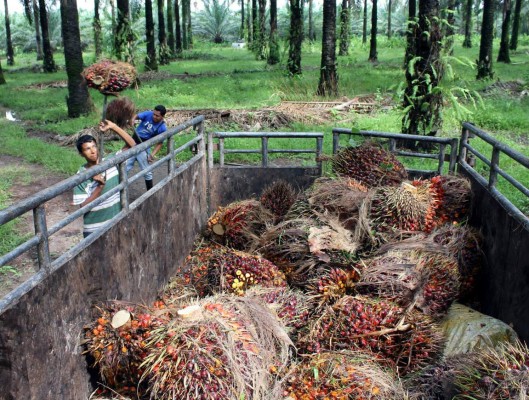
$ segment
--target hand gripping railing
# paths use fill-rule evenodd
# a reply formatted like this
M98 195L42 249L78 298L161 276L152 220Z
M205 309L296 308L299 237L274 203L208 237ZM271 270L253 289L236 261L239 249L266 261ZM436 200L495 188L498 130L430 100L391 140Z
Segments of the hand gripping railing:
M442 175L445 160L447 157L449 162L448 169L449 173L455 173L457 160L458 142L458 138L445 138L429 136L413 135L372 131L367 131L359 130L354 131L350 129L340 128L333 128L333 154L336 154L340 147L339 143L340 135L354 135L371 138L372 137L389 139L389 151L398 156L412 157L438 160L437 171L424 171L414 170L408 172L423 173L428 173L435 172ZM425 143L439 144L439 151L436 153L423 153L397 150L397 140L406 141L417 141ZM445 154L446 146L450 146L450 152L448 156Z
M529 168L529 158L505 145L492 137L488 134L470 123L464 121L462 129L462 136L460 142L459 157L458 161L460 166L469 174L484 186L487 187L492 196L521 224L527 229L529 229L529 218L524 214L496 188L499 175L512 185L527 197L529 197L529 190L524 185L500 168L500 154L504 154L517 162L526 168ZM468 139L474 136L478 137L492 146L492 152L490 160L470 144ZM488 179L479 174L468 162L469 152L480 160L489 167L489 174Z
M67 255L63 255L55 260L51 258L49 247L49 237L89 211L117 192L121 192L121 199L122 211L107 224L98 231L106 229L116 221L124 213L140 204L147 198L148 194L143 195L131 204L129 202L129 186L149 172L159 167L164 163L168 164L168 176L161 180L157 185L163 184L195 160L204 156L205 151L203 123L204 117L198 116L130 149L115 156L81 173L60 182L34 195L0 211L0 225L7 223L29 211L33 211L33 217L35 229L35 235L6 254L0 256L0 266L5 265L30 249L36 246L39 269L49 270L54 265L60 265ZM96 175L104 172L114 166L119 166L119 185L90 203L72 213L49 228L47 228L45 203L63 193L71 190L78 185ZM126 171L126 160L131 157L164 140L168 140L168 154L161 158L144 170L137 173L129 178ZM197 136L175 150L174 136L190 127L197 129ZM190 148L198 148L197 154L191 159L177 168L174 157L179 153ZM94 239L90 238L82 241L79 247L74 247L77 251L83 248ZM92 236L98 236L96 231Z
M322 163L321 158L323 143L323 133L307 132L213 132L208 135L208 164L210 168L214 166L214 148L213 139L218 137L219 165L225 167L225 155L234 153L247 154L261 154L261 167L269 167L269 154L278 153L286 153L295 154L310 153L315 154L315 159L316 165L321 171ZM279 139L316 139L316 149L270 149L268 145L270 138ZM261 149L225 149L225 139L229 138L261 138Z

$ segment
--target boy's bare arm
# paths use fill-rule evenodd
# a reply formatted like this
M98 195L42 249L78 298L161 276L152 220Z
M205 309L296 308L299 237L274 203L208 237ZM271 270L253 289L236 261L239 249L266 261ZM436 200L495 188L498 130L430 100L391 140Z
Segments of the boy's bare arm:
M113 122L108 120L105 120L100 123L99 127L101 131L105 132L109 130L110 129L112 130L120 136L126 143L129 147L133 147L136 144L132 137L125 131L120 127Z

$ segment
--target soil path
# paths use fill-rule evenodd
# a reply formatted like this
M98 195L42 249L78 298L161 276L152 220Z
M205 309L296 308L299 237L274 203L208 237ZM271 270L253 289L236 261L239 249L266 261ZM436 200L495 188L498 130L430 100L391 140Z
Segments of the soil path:
M40 165L28 163L19 158L0 154L0 174L7 174L15 168L17 172L13 174L12 185L9 190L10 194L9 204L14 204L66 178L67 176L51 172ZM32 275L38 268L35 249L33 249L20 256L9 265L19 272L15 272L10 269L0 273L0 298ZM50 254L55 258L66 251L82 239L82 219L79 218L50 237ZM75 209L70 205L71 199L71 192L66 192L46 203L47 226L50 227L65 217ZM34 229L32 212L28 212L19 218L14 229L21 235L34 235Z

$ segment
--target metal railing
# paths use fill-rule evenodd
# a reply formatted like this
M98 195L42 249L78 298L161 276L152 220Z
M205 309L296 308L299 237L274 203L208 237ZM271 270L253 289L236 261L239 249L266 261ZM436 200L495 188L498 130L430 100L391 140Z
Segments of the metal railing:
M113 221L121 219L130 209L134 209L146 199L151 194L145 193L131 203L129 197L129 186L147 173L156 169L167 163L167 175L154 187L163 185L194 161L204 156L205 152L203 116L198 116L130 149L123 152L81 173L60 182L30 197L0 211L0 225L5 224L32 210L35 229L35 234L30 238L6 254L0 256L0 266L5 265L32 248L37 247L38 269L48 271L66 261L88 245L111 226ZM58 231L120 191L120 196L122 209L120 213L94 233L64 254L53 260L50 254L49 243L49 238ZM46 202L68 191L72 191L74 187L98 174L102 173L115 165L119 168L119 184L115 187L93 201L70 214L52 226L47 226ZM130 177L127 176L126 165L126 160L160 142L168 140L167 147L168 151L166 156L162 157L147 168ZM175 149L175 135L189 128L190 126L197 130L197 136L183 145ZM177 167L175 156L187 149L198 149L194 157Z
M445 162L448 158L449 163L448 168L448 173L455 173L457 161L458 142L458 138L444 138L427 136L371 131L354 131L350 129L340 128L333 128L333 154L337 153L340 147L339 141L341 135L355 135L370 138L382 138L389 139L389 151L398 156L413 157L427 159L438 159L437 170L408 170L409 172L417 174L430 174L434 172L438 174L442 174ZM439 148L437 153L426 153L407 151L397 149L397 141L418 141L424 143L437 144ZM447 155L446 146L450 146L450 151Z
M237 153L242 154L261 154L261 167L269 167L269 154L285 153L286 154L302 154L304 153L315 154L316 167L321 170L322 166L321 156L323 145L323 133L309 132L213 132L208 134L208 163L209 167L213 167L214 163L214 138L218 138L219 166L225 167L225 155ZM269 149L269 139L316 139L316 145L315 149ZM227 149L225 146L225 140L230 138L254 138L261 139L261 149Z
M524 214L508 199L501 193L497 190L498 174L527 197L529 197L529 189L502 169L500 167L500 155L504 154L520 164L525 168L529 168L529 158L500 142L485 132L468 122L463 122L458 160L459 166L489 190L492 196L518 221L523 225L525 229L529 229L529 218ZM492 153L490 159L481 153L468 142L471 137L478 137L492 146ZM480 160L489 167L489 176L486 178L476 171L474 167L468 162L469 152Z

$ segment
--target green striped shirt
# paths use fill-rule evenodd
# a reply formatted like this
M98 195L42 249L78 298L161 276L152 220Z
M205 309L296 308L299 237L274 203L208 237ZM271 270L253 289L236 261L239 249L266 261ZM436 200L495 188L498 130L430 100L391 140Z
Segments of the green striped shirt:
M94 208L83 216L84 222L83 233L92 233L115 216L121 211L120 193L119 191ZM73 203L76 205L83 203L93 192L99 183L91 179L83 182L74 188L73 197ZM101 196L119 184L119 173L117 167L111 167L103 173L106 178L106 182L101 194ZM86 165L80 167L77 173L81 173L87 170ZM121 152L122 151L109 155L111 157Z

